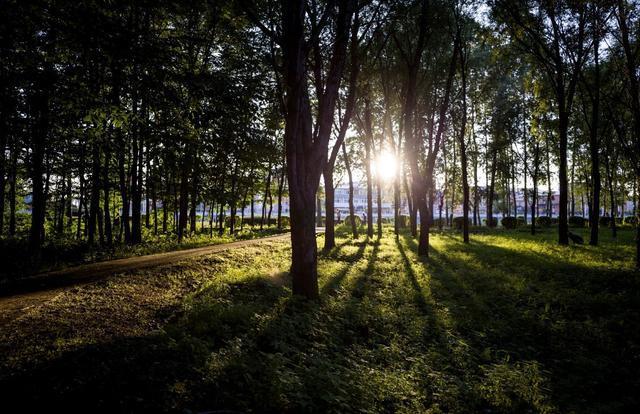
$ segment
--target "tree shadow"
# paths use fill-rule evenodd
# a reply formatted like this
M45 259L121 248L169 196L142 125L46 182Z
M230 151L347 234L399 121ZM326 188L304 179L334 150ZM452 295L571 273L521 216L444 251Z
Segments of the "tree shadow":
M326 258L337 259L344 263L339 271L327 281L324 284L321 289L321 296L327 295L338 288L352 267L354 263L356 263L362 258L367 245L366 241L348 241L343 243L327 255ZM341 250L350 245L359 245L358 249L355 253L347 254L342 254Z
M432 278L431 293L435 302L446 308L457 334L463 337L478 357L494 364L505 358L513 364L535 364L540 367L549 387L548 400L563 410L585 411L587 407L595 412L609 411L621 412L640 403L632 390L639 384L632 371L640 371L640 364L630 356L640 340L637 329L640 325L640 303L638 295L638 279L629 272L612 269L604 271L575 263L566 257L502 247L477 239L466 245L455 237L441 236L447 239L442 251L430 245L430 257L421 263ZM405 235L405 241L412 250L417 248L416 241Z

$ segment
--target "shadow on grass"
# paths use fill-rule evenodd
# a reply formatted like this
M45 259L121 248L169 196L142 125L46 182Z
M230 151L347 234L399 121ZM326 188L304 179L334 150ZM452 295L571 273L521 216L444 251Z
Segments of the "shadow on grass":
M430 246L430 257L422 263L432 278L431 291L435 302L446 308L456 330L486 362L499 363L500 359L508 358L510 362L523 364L534 362L548 380L550 402L563 410L576 410L582 412L624 412L640 404L634 391L640 383L634 373L640 371L640 362L632 357L639 342L640 314L638 278L626 271L593 269L570 261L563 257L493 245L477 239L468 244L450 235L443 235L444 245L440 249ZM411 250L417 249L415 240L405 235L405 241Z
M515 251L474 239L468 246L447 237L426 261L415 258L416 241L404 234L399 240L346 241L321 258L332 262L337 270L324 284L322 303L310 303L291 296L287 287L271 283L257 271L237 281L208 286L160 331L143 338L120 338L108 343L82 346L48 363L0 377L0 385L7 396L7 404L18 403L28 411L38 405L43 408L64 407L69 411L179 411L187 408L194 411L223 410L273 412L343 412L360 410L376 412L423 412L436 405L442 412L535 412L551 406L562 412L632 412L639 402L634 391L640 385L636 376L639 308L638 294L623 284L595 291L597 274L586 266L576 266L559 257L556 262L526 251ZM611 272L599 277L615 279L619 273Z

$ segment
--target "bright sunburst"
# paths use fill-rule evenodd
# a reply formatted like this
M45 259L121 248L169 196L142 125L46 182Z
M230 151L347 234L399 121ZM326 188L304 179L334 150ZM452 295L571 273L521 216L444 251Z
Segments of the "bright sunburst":
M387 150L385 150L378 155L372 164L373 173L377 175L385 181L391 181L397 174L398 161L397 160L395 154Z

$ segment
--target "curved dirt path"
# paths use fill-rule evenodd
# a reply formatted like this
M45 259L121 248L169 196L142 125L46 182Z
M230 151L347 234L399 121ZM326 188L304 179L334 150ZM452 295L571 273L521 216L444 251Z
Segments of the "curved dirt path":
M52 299L65 290L77 285L98 281L120 273L171 264L188 259L271 240L290 238L289 232L279 235L202 247L113 260L82 265L61 270L43 273L21 280L20 283L9 287L0 293L0 327L15 319L26 310L39 305Z

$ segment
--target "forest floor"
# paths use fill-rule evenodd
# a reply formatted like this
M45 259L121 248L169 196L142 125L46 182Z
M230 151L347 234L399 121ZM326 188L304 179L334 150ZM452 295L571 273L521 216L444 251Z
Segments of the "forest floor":
M0 383L6 408L19 402L22 412L40 407L93 412L224 411L229 412L557 412L602 413L635 412L640 404L640 383L640 278L634 266L633 233L623 229L614 241L603 228L601 246L558 246L553 228L533 237L522 231L496 231L472 235L472 242L465 246L456 232L433 234L430 259L416 258L416 242L406 234L397 239L387 228L381 240L338 238L338 247L319 255L320 303L310 303L291 296L289 275L290 245L287 238L268 240L151 269L141 269L66 289L0 327Z
M60 294L67 288L93 282L122 273L177 263L186 260L223 251L229 249L234 249L267 240L289 239L291 235L287 233L274 236L239 241L181 250L97 262L39 274L31 277L16 280L12 285L4 286L0 293L0 327L19 316L24 312L49 300Z

